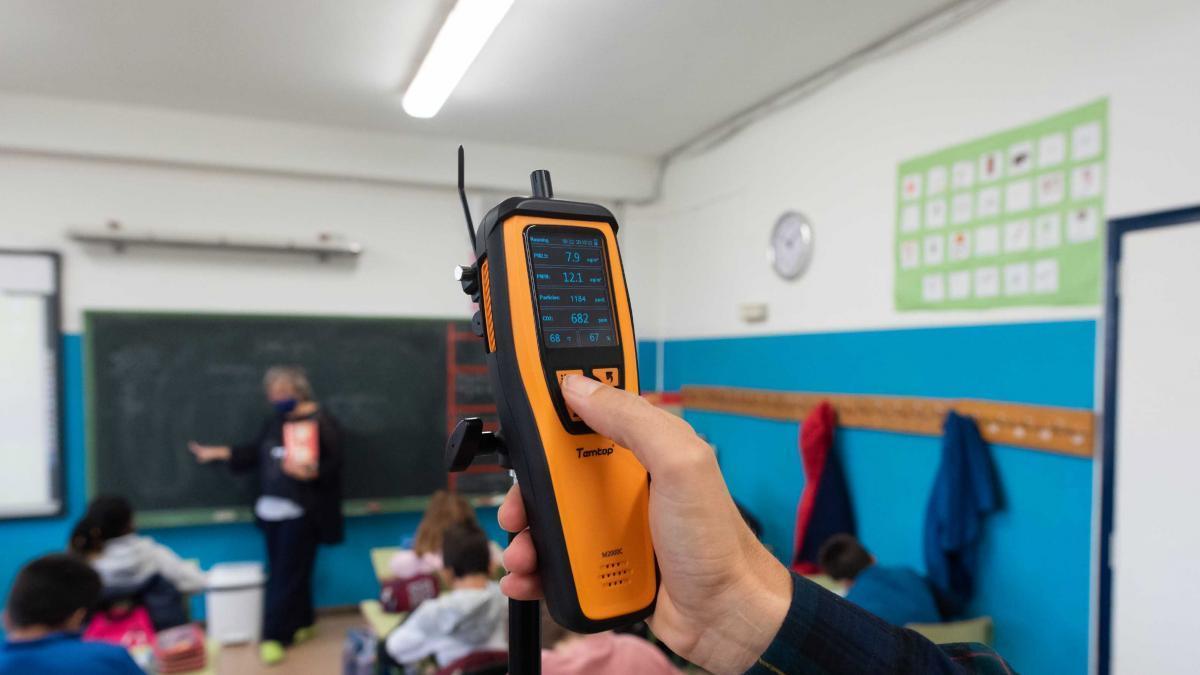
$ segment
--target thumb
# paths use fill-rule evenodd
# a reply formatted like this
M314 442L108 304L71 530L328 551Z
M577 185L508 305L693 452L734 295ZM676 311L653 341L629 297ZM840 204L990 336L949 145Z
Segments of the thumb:
M566 402L592 429L630 450L656 481L672 482L683 479L697 460L704 460L712 456L711 451L684 420L654 406L639 396L620 389L613 388L584 376L572 375L564 379L562 387Z

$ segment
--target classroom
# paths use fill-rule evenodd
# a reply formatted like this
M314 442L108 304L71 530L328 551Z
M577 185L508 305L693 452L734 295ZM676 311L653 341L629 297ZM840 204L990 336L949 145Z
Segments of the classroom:
M318 674L487 673L1180 673L1197 667L1200 542L1192 522L1200 433L1186 427L1200 401L1200 312L1184 291L1200 288L1200 3L1187 0L180 0L0 0L0 673Z

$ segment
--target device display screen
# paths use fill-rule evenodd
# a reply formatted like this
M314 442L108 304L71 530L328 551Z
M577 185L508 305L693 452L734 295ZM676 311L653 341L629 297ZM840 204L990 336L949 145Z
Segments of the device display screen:
M539 323L544 344L549 348L594 347L612 347L618 344L603 235L594 229L551 226L532 226L527 233L528 251L532 269Z

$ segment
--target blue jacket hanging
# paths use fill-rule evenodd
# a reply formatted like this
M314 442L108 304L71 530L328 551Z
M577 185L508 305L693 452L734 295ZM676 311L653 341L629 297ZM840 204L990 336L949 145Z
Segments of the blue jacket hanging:
M988 449L973 419L950 411L945 419L942 457L928 502L925 526L924 549L928 578L944 596L948 607L961 610L973 596L978 543L981 539L985 516L1000 509L1000 494L997 479Z

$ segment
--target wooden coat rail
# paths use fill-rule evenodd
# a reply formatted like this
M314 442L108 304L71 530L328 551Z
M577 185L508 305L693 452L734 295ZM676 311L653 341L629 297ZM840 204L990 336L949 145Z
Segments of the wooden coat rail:
M821 401L829 401L836 411L839 425L845 427L939 436L946 413L950 410L975 418L983 436L989 443L1048 451L1082 457L1091 457L1093 453L1095 417L1091 410L970 400L905 397L784 392L726 387L684 386L681 390L683 408L791 421L800 421Z

